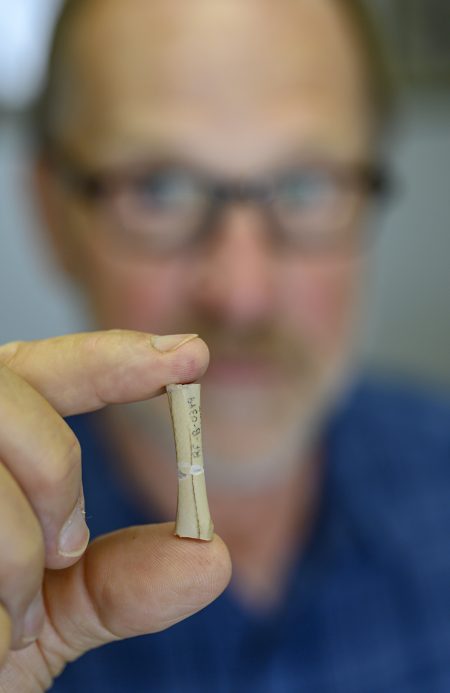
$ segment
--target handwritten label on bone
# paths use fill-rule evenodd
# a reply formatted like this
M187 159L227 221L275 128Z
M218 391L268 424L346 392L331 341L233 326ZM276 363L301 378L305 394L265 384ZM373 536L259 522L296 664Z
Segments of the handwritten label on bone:
M193 460L202 458L201 433L201 426L199 402L195 396L189 396L187 399L188 411L188 415L190 422L191 457Z

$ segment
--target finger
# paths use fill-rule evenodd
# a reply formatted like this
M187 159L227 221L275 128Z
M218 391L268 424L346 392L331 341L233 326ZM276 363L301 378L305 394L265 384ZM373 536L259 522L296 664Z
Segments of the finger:
M182 383L190 382L200 377L206 369L209 357L207 346L200 339L185 335L178 346L176 336L165 337L166 343L154 335L129 331L113 330L105 332L83 333L34 342L16 342L0 347L0 360L35 388L64 416L98 409L106 404L131 402L146 399L161 392L164 386L173 382Z
M0 457L27 497L41 525L44 536L46 551L46 566L56 568L67 567L85 550L90 533L84 519L82 502L81 467L80 446L71 429L45 399L26 382L4 365L0 370Z
M0 601L2 608L6 609L12 622L12 641L14 646L19 646L23 639L28 640L37 637L43 618L42 601L39 594L44 571L44 546L40 525L27 500L14 478L4 466L0 464ZM25 612L35 598L34 612L24 632L24 625ZM6 628L4 615L0 614L0 651L4 645L2 630Z
M46 591L49 596L49 615L54 627L73 648L75 657L88 650L110 641L162 630L203 608L221 593L228 583L231 572L228 551L220 538L215 536L212 542L181 540L175 536L173 522L159 525L132 527L109 534L93 542L81 562L64 571L49 572L46 577Z
M173 524L129 528L100 538L92 543L83 557L77 564L63 571L47 571L44 582L47 610L47 620L38 643L41 660L40 680L50 671L51 677L57 676L67 662L75 659L88 650L118 639L162 630L203 608L219 595L228 584L231 570L228 550L217 535L212 542L181 540L173 535ZM18 678L24 666L33 667L37 676L37 645L16 654L7 672L10 678L14 665ZM2 676L0 672L0 691L2 687Z
M4 606L0 602L0 669L11 646L11 621L8 612Z

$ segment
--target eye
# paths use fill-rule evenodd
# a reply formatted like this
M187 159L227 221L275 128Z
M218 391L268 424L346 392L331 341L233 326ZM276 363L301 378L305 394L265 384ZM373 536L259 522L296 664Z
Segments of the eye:
M351 223L358 209L358 194L346 179L332 170L311 168L289 172L279 181L272 202L272 209L277 220L280 231L288 241L310 250L329 247L341 242L344 232L348 238L348 233L353 227Z
M203 192L201 186L193 177L181 172L171 171L166 172L151 173L140 176L134 180L132 186L134 194L139 200L140 204L152 210L161 212L189 208L198 204L203 198Z
M301 171L289 174L281 180L277 188L276 195L279 203L287 209L294 209L298 207L303 209L312 206L327 204L334 199L337 191L335 182L331 175L325 172L317 171Z

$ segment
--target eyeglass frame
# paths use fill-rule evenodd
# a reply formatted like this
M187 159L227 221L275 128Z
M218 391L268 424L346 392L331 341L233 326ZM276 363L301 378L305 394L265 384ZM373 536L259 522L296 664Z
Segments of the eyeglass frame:
M341 186L353 186L367 196L385 200L392 191L391 179L385 167L375 163L344 164L336 163L305 163L288 167L280 173L253 181L241 180L223 180L205 175L194 168L166 162L133 165L116 170L89 171L66 157L52 155L47 158L66 187L91 204L112 198L119 188L126 186L140 177L163 172L168 170L187 174L201 184L202 189L206 194L208 203L197 229L186 242L169 251L163 252L145 247L146 253L157 256L176 254L197 246L210 235L217 219L223 212L225 208L233 204L254 203L264 211L265 218L270 221L270 234L273 241L280 247L293 247L303 253L316 255L333 253L338 249L329 243L327 248L300 248L302 243L289 242L283 234L282 228L272 210L270 192L277 182L291 173L305 171L317 172L331 174ZM143 247L145 243L130 235L125 244ZM115 236L121 235L125 242L125 236L116 224Z

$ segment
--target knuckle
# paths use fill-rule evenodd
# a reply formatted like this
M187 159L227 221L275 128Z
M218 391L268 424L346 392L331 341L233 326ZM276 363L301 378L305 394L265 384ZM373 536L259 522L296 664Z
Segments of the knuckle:
M122 338L128 334L129 333L125 330L120 328L112 328L104 332L105 336L115 337L120 338Z
M126 330L116 329L104 331L99 331L88 334L84 336L80 346L81 360L88 369L95 364L95 371L101 370L101 366L110 363L111 359L114 359L118 349L121 349L126 334Z
M125 330L117 328L107 330L94 332L87 335L84 340L83 344L85 351L88 355L95 353L102 349L110 347L112 342L120 342L124 337L127 334Z
M78 477L81 465L81 447L79 442L74 433L68 428L63 435L63 440L58 446L58 452L52 455L48 455L44 464L37 465L37 486L42 490L48 491L50 489L58 490L70 483L74 478Z
M4 548L1 573L4 581L8 575L13 580L18 575L28 575L31 581L35 574L39 573L43 570L44 562L44 545L42 533L40 527L36 521L34 527L30 527L25 531L21 532L20 537L16 537L16 541L10 541Z
M0 346L0 367L5 366L12 368L19 357L20 354L23 350L27 342L21 341L13 341L7 343Z
M21 549L16 548L11 561L16 570L24 571L33 568L34 570L38 570L42 569L44 561L44 546L41 534L36 532L33 537L29 536L21 542Z

